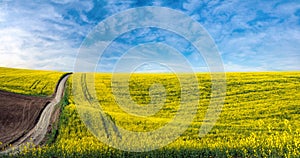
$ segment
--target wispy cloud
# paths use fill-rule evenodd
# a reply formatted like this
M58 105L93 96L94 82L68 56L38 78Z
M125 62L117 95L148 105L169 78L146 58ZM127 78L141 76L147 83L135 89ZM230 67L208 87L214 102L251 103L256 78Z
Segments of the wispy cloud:
M119 1L115 0L109 1L75 1L65 0L61 1L55 0L39 2L16 1L2 0L0 4L0 66L73 71L77 53L81 43L90 31L102 20L112 15L130 8L142 6L160 6L172 8L181 11L201 23L210 34L215 41L222 56L227 71L261 71L284 70L300 70L300 3L296 1L287 1L283 0L271 1L241 1L237 0L227 1L210 1L188 0L172 2L170 1L154 0L145 2L141 1ZM106 71L115 64L118 59L113 52L121 51L139 44L137 38L141 38L139 42L164 42L172 46L181 48L179 51L183 52L185 59L189 60L194 70L199 71L207 70L203 57L193 49L192 45L180 39L180 37L171 33L164 31L152 29L145 29L142 31L133 31L124 35L113 46L108 54L104 55L102 66Z
M299 36L300 38L299 25L299 17L295 17L295 13L300 7L300 3L293 1L263 1L259 2L251 1L245 2L247 1L224 1L216 3L210 3L192 1L192 3L186 3L184 6L189 14L196 17L198 21L202 22L205 27L215 40L222 55L225 64L227 65L227 69L230 69L230 65L232 66L232 70L238 69L237 64L245 71L276 70L299 70L300 66L299 62L300 58L300 47L297 46L300 44ZM288 62L282 62L283 59L290 61ZM198 5L191 5L194 3L198 3Z
M81 43L82 39L86 34L86 28L75 22L74 19L65 19L64 14L60 12L59 4L50 2L48 3L40 3L20 1L16 2L11 1L7 1L5 5L10 9L5 10L3 21L0 25L0 39L1 43L0 48L0 60L1 66L30 68L39 69L72 70L74 61L77 51L78 45Z

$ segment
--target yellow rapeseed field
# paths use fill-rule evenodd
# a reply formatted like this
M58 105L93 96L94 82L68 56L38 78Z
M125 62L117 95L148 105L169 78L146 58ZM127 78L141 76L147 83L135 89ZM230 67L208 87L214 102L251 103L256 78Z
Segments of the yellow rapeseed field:
M213 128L208 134L203 137L199 137L199 130L210 102L211 88L211 79L209 73L201 73L197 74L199 84L198 87L200 96L196 99L194 94L190 94L191 100L198 99L197 114L193 121L185 132L178 138L168 145L162 148L146 152L132 152L119 150L109 146L99 140L89 131L85 125L90 122L83 122L78 112L72 91L72 77L68 82L68 88L66 92L66 101L62 108L57 138L55 142L38 148L27 150L18 156L33 157L299 157L300 151L300 72L256 72L254 73L227 73L227 90L223 109L218 120ZM159 83L165 87L166 92L164 105L156 114L146 117L138 117L127 113L120 108L112 91L111 74L95 74L95 89L97 93L97 99L101 105L105 114L110 117L117 126L132 131L145 132L157 129L165 125L172 120L178 110L181 99L181 86L176 76L169 74L137 74L131 75L130 80L118 83L119 87L129 86L129 92L132 100L142 106L146 105L151 102L151 96L149 93L149 89L153 83ZM180 83L188 84L189 75L187 75L186 80ZM118 92L123 93L122 87ZM129 143L140 143L127 141ZM196 85L190 85L191 88ZM118 77L122 78L122 74Z
M50 95L54 92L55 88L56 85L61 76L62 76L63 72L48 71L34 70L19 69L9 68L0 67L0 90L1 90L22 94L31 95L46 96Z

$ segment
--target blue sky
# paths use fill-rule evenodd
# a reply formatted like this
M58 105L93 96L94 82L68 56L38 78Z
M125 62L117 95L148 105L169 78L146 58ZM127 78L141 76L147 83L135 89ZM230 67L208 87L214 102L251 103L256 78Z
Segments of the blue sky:
M40 2L41 1L22 1L0 0L0 66L37 69L44 69L70 71L74 71L74 65L78 50L82 42L88 34L102 20L117 13L131 8L145 6L159 6L171 8L182 12L200 23L207 31L215 42L219 50L226 71L275 71L300 70L300 2L295 0L253 1L230 0L220 1L193 0L179 1L164 1L160 0L146 1L119 1L115 0L105 1L98 0L90 1L52 0ZM127 38L138 39L135 44L141 41L151 41L155 37L159 37L163 36L170 41L179 41L183 49L188 49L194 51L192 47L178 36L170 34L166 31L145 28L144 30L137 30L121 36L115 43L122 44L122 40ZM186 53L184 55L191 63L194 70L199 71L205 70L205 62L192 54ZM103 67L98 71L110 71L109 65L113 66L115 61L108 60L103 62ZM112 45L110 51L106 52L106 56L114 55L113 53L120 48L118 44ZM152 70L148 66L147 70ZM162 52L158 52L163 56Z

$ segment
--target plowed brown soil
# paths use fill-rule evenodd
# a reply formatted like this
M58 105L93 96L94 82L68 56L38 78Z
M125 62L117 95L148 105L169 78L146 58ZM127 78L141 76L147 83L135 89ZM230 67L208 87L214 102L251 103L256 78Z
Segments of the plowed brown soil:
M51 98L40 97L32 96L21 95L3 91L0 91L0 143L1 141L0 149L7 145L12 143L17 140L33 128L38 120L42 110L47 104L51 99Z

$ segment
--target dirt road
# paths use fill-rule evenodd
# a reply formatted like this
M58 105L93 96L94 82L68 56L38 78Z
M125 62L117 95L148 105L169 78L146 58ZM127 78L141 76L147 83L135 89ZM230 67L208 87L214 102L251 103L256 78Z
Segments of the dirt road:
M50 123L51 116L55 110L55 106L59 103L63 96L66 82L70 74L68 74L62 78L59 83L56 90L55 96L50 102L44 109L41 114L38 121L32 130L31 130L22 137L12 144L12 148L9 148L4 151L0 152L0 154L4 154L12 152L18 152L23 148L21 147L29 143L33 145L37 145L41 143L47 132L48 127Z

